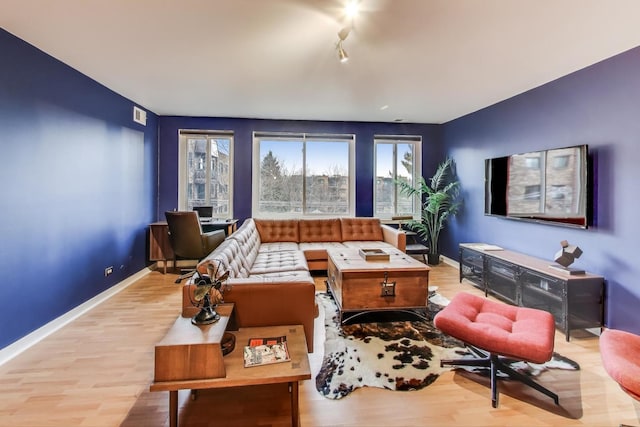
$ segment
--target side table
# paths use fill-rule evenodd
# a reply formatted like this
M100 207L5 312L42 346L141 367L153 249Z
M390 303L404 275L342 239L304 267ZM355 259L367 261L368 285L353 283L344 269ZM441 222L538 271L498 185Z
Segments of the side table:
M428 265L427 255L429 251L428 247L418 242L416 236L418 234L412 231L404 230L407 237L407 241L406 248L405 252L415 258L415 255L422 257L424 263Z
M299 426L299 381L310 379L311 374L303 325L259 327L243 328L237 331L231 331L236 337L236 346L232 352L223 357L220 348L220 342L233 308L233 304L220 304L217 309L222 318L215 324L203 326L192 325L190 318L180 316L165 337L156 347L155 377L149 391L169 391L169 419L171 427L178 426L178 390L183 389L197 390L288 383L292 426ZM291 360L287 362L244 368L243 349L251 338L280 336L287 336L287 342Z

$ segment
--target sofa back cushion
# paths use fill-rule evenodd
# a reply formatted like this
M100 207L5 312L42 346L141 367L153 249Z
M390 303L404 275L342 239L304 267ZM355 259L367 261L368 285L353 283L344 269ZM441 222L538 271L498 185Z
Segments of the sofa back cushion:
M228 237L228 239L233 239L239 244L241 252L244 256L240 257L245 269L249 272L258 253L261 242L260 236L258 232L254 221L252 218L248 218L243 222L242 226Z
M340 218L342 237L342 241L383 241L383 236L380 220L377 218L365 218L359 217L357 218Z
M249 276L249 272L243 262L244 258L239 243L233 239L226 239L213 251L203 260L198 265L198 270L203 273L207 273L206 268L200 268L208 262L206 261L211 261L215 264L220 261L223 271L229 271L231 278L245 278Z
M303 219L299 220L299 224L300 242L342 242L342 236L340 219L337 218L333 219Z
M265 243L280 242L299 242L298 220L296 219L270 220L264 219L255 219L255 225L259 233L261 242Z

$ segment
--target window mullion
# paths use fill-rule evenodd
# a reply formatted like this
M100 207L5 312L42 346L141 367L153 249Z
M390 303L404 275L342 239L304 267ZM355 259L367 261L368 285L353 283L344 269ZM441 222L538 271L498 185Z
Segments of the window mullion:
M307 177L306 158L306 154L307 150L306 147L307 143L306 138L306 134L304 134L302 138L302 206L303 214L308 214L307 207Z
M206 148L206 159L205 166L206 164L205 173L205 204L207 205L211 204L211 172L212 174L211 167L211 138L206 138L207 143Z
M394 215L398 215L398 192L396 180L397 180L397 150L398 144L393 144L392 157L392 177L394 181L393 188L394 189L393 196L393 209Z

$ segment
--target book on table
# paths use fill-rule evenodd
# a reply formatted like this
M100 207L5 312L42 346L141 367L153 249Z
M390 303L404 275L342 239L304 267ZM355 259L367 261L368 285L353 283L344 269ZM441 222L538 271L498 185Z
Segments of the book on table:
M285 362L291 360L287 345L286 336L277 336L279 337L257 338L250 338L246 347L245 345L243 354L245 367L259 366L269 364Z

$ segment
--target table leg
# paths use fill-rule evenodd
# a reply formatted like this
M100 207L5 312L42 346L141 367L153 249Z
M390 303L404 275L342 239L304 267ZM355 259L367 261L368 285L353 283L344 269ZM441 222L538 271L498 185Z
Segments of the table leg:
M299 427L299 385L297 381L289 383L289 387L291 395L291 416L292 418L291 423L292 427Z
M170 427L178 427L178 390L174 390L169 392L169 422Z

